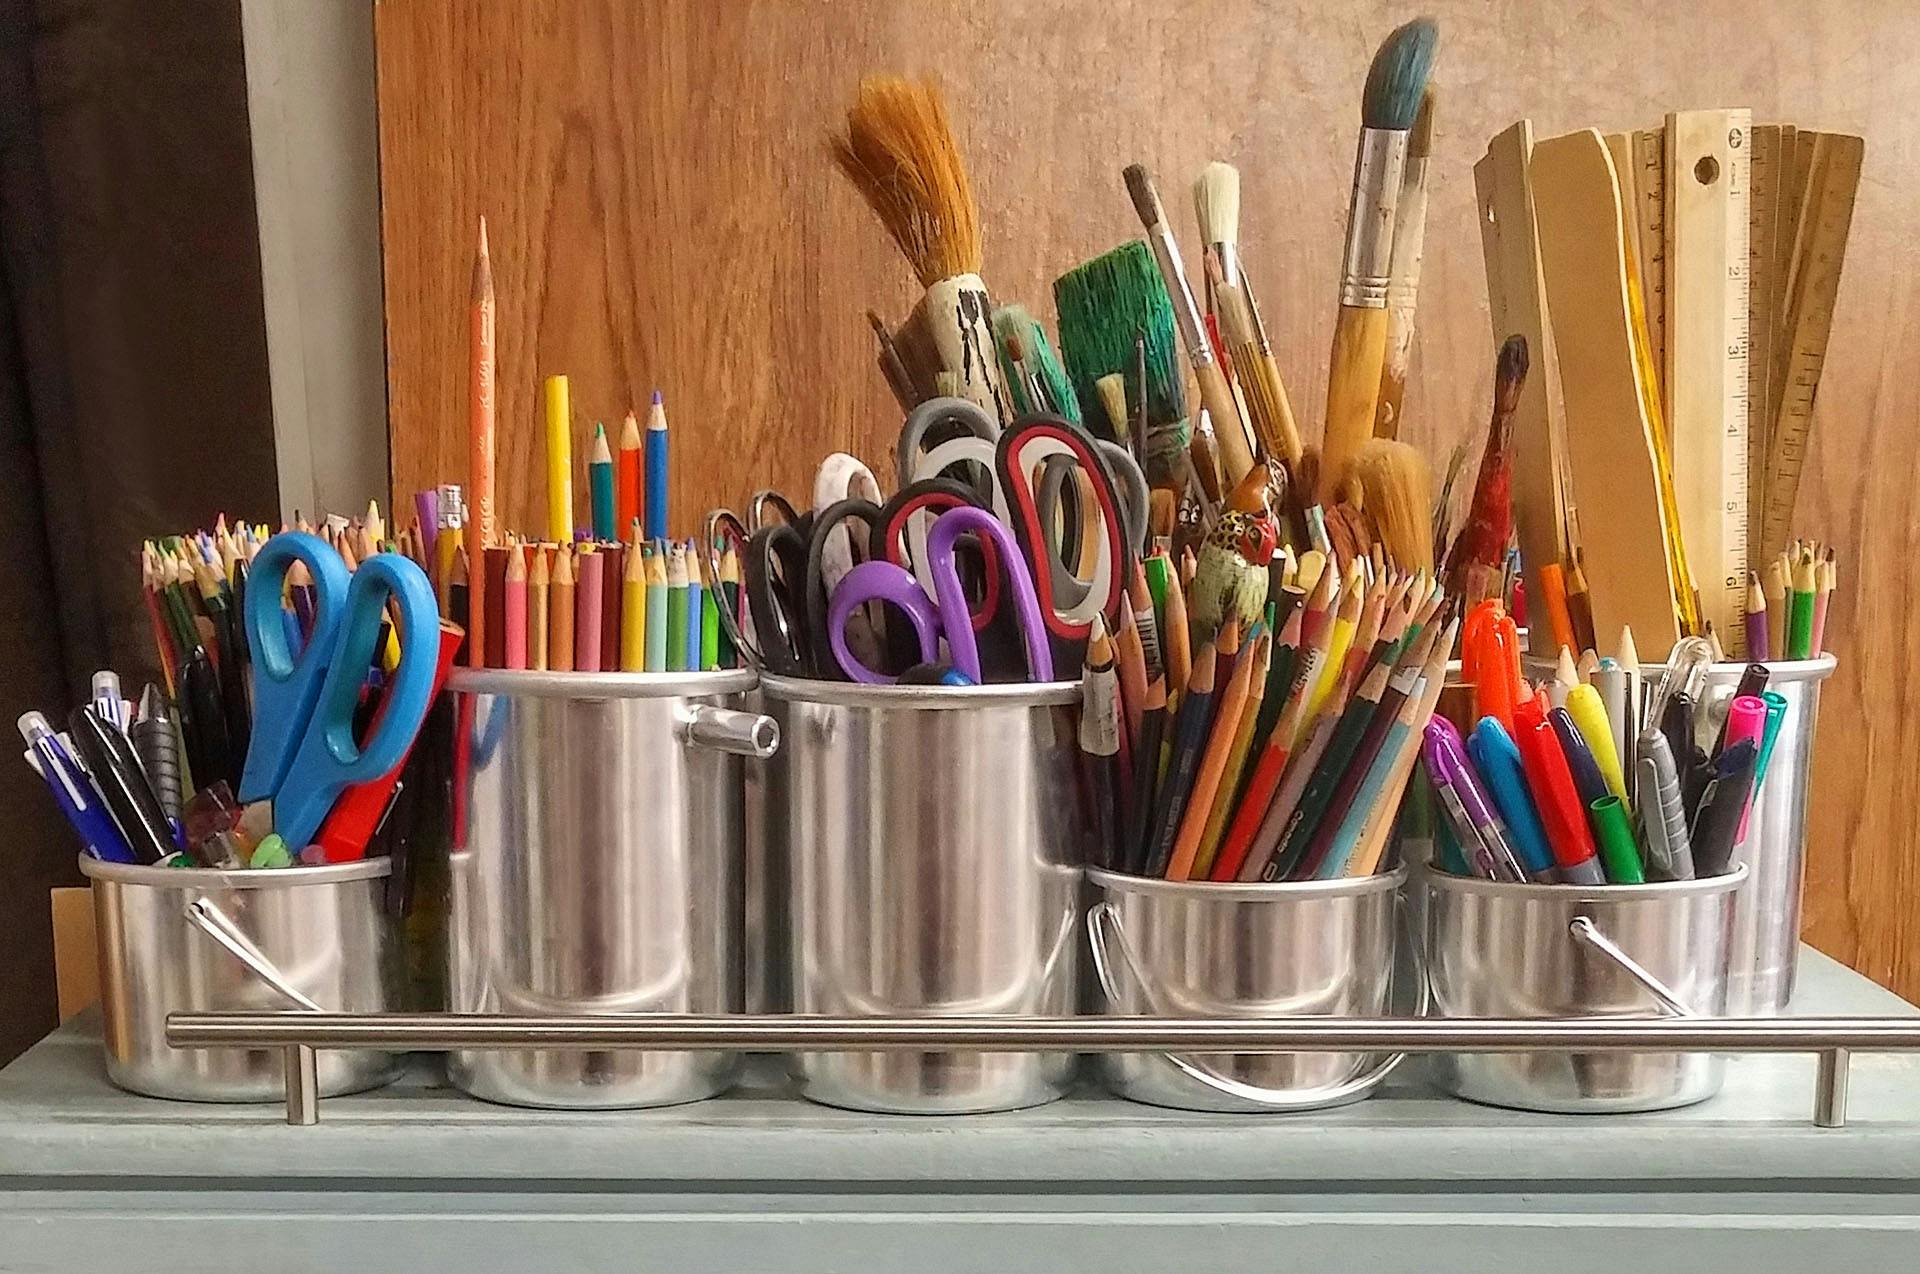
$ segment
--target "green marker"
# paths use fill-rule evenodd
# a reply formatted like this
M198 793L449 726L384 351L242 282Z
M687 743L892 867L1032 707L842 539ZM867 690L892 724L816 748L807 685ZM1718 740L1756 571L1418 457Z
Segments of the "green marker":
M1646 882L1639 849L1625 806L1618 796L1610 794L1590 802L1589 808L1590 820L1595 833L1598 855L1608 883L1615 884L1640 884Z

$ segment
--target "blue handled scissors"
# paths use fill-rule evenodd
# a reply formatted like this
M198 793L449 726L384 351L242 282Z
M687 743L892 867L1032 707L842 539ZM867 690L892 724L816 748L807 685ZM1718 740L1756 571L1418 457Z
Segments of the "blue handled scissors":
M344 788L381 777L403 760L430 706L438 651L438 611L432 587L420 567L399 553L371 555L350 574L342 558L319 537L303 532L286 532L269 539L253 561L245 601L245 628L255 673L253 730L238 794L242 801L273 800L275 829L295 852L310 843ZM353 717L369 672L389 599L397 606L403 652L389 679L386 697L364 745L354 740ZM281 616L286 573L296 560L305 564L314 581L315 622L305 647L296 655Z

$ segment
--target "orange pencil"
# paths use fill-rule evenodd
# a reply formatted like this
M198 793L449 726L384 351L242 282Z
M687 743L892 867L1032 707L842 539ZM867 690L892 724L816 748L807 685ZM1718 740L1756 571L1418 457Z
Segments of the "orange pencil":
M527 668L545 671L549 666L550 611L549 604L550 583L547 546L537 544L532 547L532 562L528 573L526 630L528 651Z
M1541 608L1545 613L1553 642L1552 649L1566 648L1579 649L1570 611L1564 570L1559 563L1546 563L1540 568L1539 577L1542 593ZM1540 649L1529 637L1529 649Z
M1191 872L1216 793L1226 767L1250 687L1254 660L1237 658L1240 640L1237 622L1230 618L1221 630L1218 651L1222 658L1235 658L1233 670L1213 718L1211 731L1184 811L1165 876L1167 880L1185 881Z
M616 459L616 528L630 529L631 543L639 543L638 521L641 516L642 435L636 415L630 409L626 414L621 428Z
M495 543L494 480L495 460L495 298L484 215L479 221L478 244L470 288L469 485L464 497L474 531L469 540L469 552L479 555ZM469 582L468 654L470 666L485 667L487 606L485 569L472 571Z
M574 666L575 640L574 630L575 588L572 549L563 543L555 554L551 574L549 605L550 631L547 651L549 667L555 671L572 671Z

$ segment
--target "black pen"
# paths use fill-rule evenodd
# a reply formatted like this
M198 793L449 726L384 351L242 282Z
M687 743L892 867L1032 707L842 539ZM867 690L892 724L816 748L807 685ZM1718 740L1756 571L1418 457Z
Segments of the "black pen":
M76 706L68 720L74 746L106 808L138 862L155 864L175 852L172 828L142 770L131 743L116 726L104 720L93 705Z
M1719 876L1727 871L1737 847L1736 838L1752 790L1758 750L1756 742L1748 738L1728 747L1712 765L1710 779L1696 806L1690 833L1696 872L1699 877Z

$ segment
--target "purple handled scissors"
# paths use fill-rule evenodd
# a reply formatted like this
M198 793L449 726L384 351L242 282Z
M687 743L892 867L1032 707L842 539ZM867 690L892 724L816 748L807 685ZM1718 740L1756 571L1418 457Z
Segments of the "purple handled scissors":
M927 537L927 563L936 595L931 600L909 571L884 560L871 560L852 567L833 590L828 613L828 640L837 663L851 680L868 684L891 684L899 679L866 667L852 654L845 639L848 620L856 610L872 600L890 603L905 613L916 634L921 660L930 663L939 658L939 642L944 635L953 667L976 684L984 682L977 641L955 559L958 539L969 533L991 540L1008 575L1008 590L1026 651L1028 680L1042 682L1053 680L1052 656L1033 580L1010 530L989 512L976 507L959 507L940 514Z

